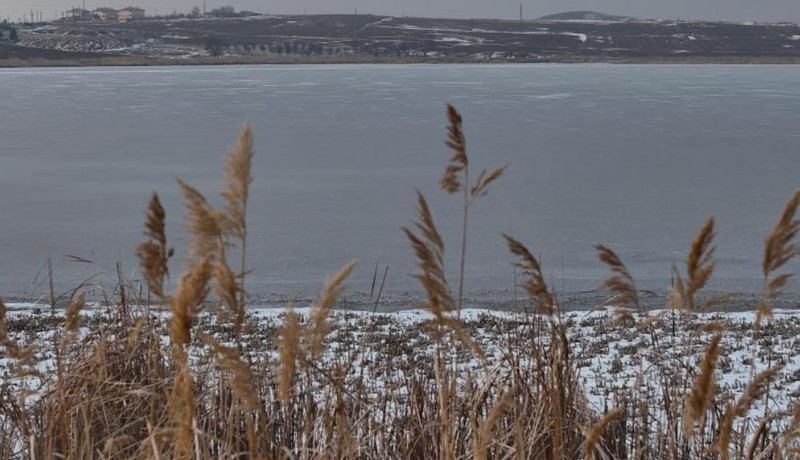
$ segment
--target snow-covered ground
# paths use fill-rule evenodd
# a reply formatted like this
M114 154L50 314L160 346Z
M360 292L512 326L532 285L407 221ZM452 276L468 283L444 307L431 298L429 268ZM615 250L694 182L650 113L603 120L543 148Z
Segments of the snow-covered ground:
M753 312L706 313L688 317L661 311L649 312L651 316L663 315L653 328L643 331L633 325L616 325L610 311L568 312L558 320L566 327L578 376L593 407L599 412L614 404L615 398L626 391L637 391L642 394L659 395L674 369L683 366L693 367L701 358L713 333L699 331L703 325L719 322L722 330L722 352L717 368L718 387L722 398L734 397L741 393L755 374L778 364L786 366L771 391L769 406L772 412L788 412L800 393L800 337L796 333L800 325L800 311L781 310L756 333ZM409 310L385 314L374 314L370 312L337 310L331 313L331 332L327 358L334 359L348 352L367 367L376 359L364 359L368 355L397 352L407 359L417 359L433 351L433 343L421 325L433 318L429 311ZM461 312L467 330L486 352L486 363L470 357L464 364L473 369L496 366L509 340L529 341L530 317L522 314L476 309ZM38 369L46 376L54 364L48 347L53 331L46 327L47 309L28 304L10 304L8 315L11 336L22 343L39 343L42 347ZM251 340L278 331L287 310L282 307L250 310ZM88 333L94 321L101 321L103 309L95 305L84 312L85 323L81 334ZM309 318L310 308L294 309L302 318ZM269 346L265 360L274 358L274 346ZM170 313L161 311L153 314L166 320ZM0 366L7 371L10 361L2 358ZM688 390L693 382L687 380L678 383ZM753 411L764 412L764 404L757 404Z
M567 312L556 320L565 327L577 376L585 391L590 405L599 413L618 405L621 399L633 395L658 400L666 390L684 396L692 386L694 371L716 329L722 334L720 359L717 364L718 404L739 396L757 373L778 365L786 366L771 387L768 399L754 404L750 414L751 421L760 419L768 406L771 415L789 414L800 393L800 311L780 310L757 331L754 327L755 314L751 312L705 313L688 316L669 311L649 311L650 321L638 316L639 324L618 324L611 311ZM357 311L334 310L330 316L331 333L324 361L333 362L344 357L360 366L359 374L371 378L375 389L383 388L384 380L418 370L420 363L429 362L435 346L425 326L434 317L425 310L408 310L385 314ZM549 342L547 331L532 335L533 324L548 324L543 318L516 313L468 308L461 313L465 329L486 353L485 362L474 355L459 353L459 367L463 373L470 369L476 375L507 370L504 356L510 351ZM10 336L21 343L41 345L37 368L44 376L53 374L52 333L49 309L28 304L10 304L8 315ZM284 308L256 308L249 311L245 338L251 360L271 362L277 359L275 347L277 333L288 310ZM107 319L107 308L94 305L85 310L81 335L85 335ZM223 328L217 328L215 318L209 314L202 317L197 327L208 330L224 342L227 338ZM163 321L163 336L166 344L168 311L153 311L153 315ZM10 359L0 359L0 375L9 376ZM309 307L292 310L306 320L311 316ZM391 373L386 372L387 362L395 366ZM202 355L202 346L193 351Z

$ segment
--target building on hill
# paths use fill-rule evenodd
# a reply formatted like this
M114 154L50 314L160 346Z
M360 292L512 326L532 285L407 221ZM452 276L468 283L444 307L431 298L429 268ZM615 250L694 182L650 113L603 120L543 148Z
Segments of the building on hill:
M116 9L104 7L96 9L93 13L94 19L101 21L116 21L118 18L118 12Z
M90 11L80 8L74 8L69 10L64 13L64 19L68 21L89 21L92 19L92 15Z
M125 22L145 19L145 10L141 8L135 7L128 7L117 11L117 18L119 22Z

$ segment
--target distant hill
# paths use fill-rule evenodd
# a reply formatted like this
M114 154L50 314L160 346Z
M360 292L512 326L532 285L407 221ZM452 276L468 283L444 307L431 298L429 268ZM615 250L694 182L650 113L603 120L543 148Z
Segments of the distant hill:
M2 61L10 59L18 59L22 60L33 59L61 60L91 58L98 56L92 53L83 53L62 51L53 49L45 49L20 46L5 42L0 44L0 67L2 67Z
M749 25L719 22L686 22L629 20L625 17L586 12L574 12L544 17L549 21L504 21L488 19L404 18L364 15L316 15L184 20L153 20L124 23L93 22L56 24L50 27L21 28L19 47L0 41L0 68L17 59L50 59L62 64L91 55L106 58L111 53L114 59L148 59L156 57L179 63L227 62L237 59L247 63L362 62L616 62L624 61L663 62L678 60L689 62L800 62L800 27L792 25ZM214 50L221 51L222 56L211 55Z
M539 20L550 21L627 21L635 19L635 18L624 16L612 15L590 11L573 11L571 12L564 12L541 17Z

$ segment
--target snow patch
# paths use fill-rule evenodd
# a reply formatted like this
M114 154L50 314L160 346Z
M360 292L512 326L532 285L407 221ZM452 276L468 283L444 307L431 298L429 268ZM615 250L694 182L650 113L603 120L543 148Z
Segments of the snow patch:
M561 35L572 36L576 37L583 43L587 42L588 37L586 34L578 33L565 32Z

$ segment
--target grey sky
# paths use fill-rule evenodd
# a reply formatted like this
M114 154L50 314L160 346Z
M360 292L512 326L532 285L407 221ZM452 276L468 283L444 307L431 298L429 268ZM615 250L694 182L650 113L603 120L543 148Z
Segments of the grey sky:
M737 21L787 21L800 22L800 1L796 0L535 0L522 0L525 8L525 16L531 18L553 13L574 10L590 10L648 18L715 19ZM517 18L520 0L269 0L206 0L209 8L229 4L241 9L278 14L319 13L337 13L352 12L357 8L359 12L379 14L448 17ZM0 0L0 17L20 18L32 9L42 11L45 19L52 19L56 12L66 10L73 6L81 6L83 0ZM93 9L98 6L122 7L131 4L145 8L148 14L190 10L195 5L202 6L202 0L86 0L87 9Z

